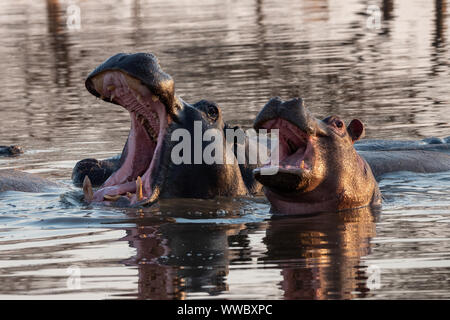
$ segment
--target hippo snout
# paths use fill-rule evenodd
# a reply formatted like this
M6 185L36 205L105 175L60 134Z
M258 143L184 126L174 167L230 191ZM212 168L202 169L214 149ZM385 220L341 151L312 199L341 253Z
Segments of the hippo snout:
M328 135L325 125L313 116L306 107L302 98L294 98L284 102L279 96L271 99L263 108L257 116L254 122L254 128L257 129L261 128L265 122L277 118L285 119L290 122L309 135L319 135L324 136Z

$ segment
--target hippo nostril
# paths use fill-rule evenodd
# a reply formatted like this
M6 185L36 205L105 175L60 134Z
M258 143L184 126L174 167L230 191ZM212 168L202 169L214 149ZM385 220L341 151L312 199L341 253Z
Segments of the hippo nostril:
M210 105L209 107L208 105L207 113L210 118L214 120L216 120L218 116L219 112L218 108L216 106L212 105Z
M323 122L325 121L317 120L316 119L315 133L317 136L321 136L324 137L328 136L327 125Z

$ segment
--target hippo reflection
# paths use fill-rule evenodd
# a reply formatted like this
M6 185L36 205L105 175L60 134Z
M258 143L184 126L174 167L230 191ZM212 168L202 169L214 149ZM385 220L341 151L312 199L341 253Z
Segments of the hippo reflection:
M128 241L130 246L136 249L136 254L122 263L137 267L138 271L137 295L139 299L184 299L196 294L218 295L229 292L229 284L227 279L231 277L232 265L239 266L234 272L239 273L241 268L249 264L256 263L261 269L266 265L278 270L282 280L278 287L284 292L285 299L348 299L353 297L366 295L369 291L367 267L360 260L370 253L370 239L375 236L375 221L377 213L367 207L361 209L337 213L332 212L306 217L285 217L249 224L230 223L216 224L212 218L211 223L175 223L169 219L159 221L153 217L141 217L136 223L136 227L126 228L127 235L122 240ZM178 202L176 206L170 200L161 200L162 217L169 215L180 217L191 217L185 212L201 212L203 217L213 218L218 211L215 201L200 202L189 199ZM249 237L254 233L265 230L265 235L262 239L265 255L252 263L252 244ZM233 212L242 210L242 204L224 200L219 203L228 213L228 217L233 217ZM271 290L279 290L275 285Z
M229 244L232 239L244 237L247 235L240 235L240 231L246 229L245 224L185 223L175 223L164 217L162 222L152 217L144 217L137 220L136 227L126 228L127 236L120 240L128 241L130 246L136 249L136 255L123 262L127 265L136 266L138 270L138 279L137 295L139 299L184 299L188 293L197 292L207 293L212 296L229 290L225 279L229 272L229 264L235 257L230 253ZM176 206L170 200L160 200L160 207L163 217L172 216L193 218L188 213L201 213L203 217L213 218L217 214L218 202L209 200L201 202L190 199L176 199ZM234 213L242 209L240 204L223 198L219 205L222 211L227 211L227 219L232 218Z
M348 299L365 296L371 290L368 281L369 274L366 266L361 261L361 257L369 255L371 246L369 240L375 236L375 223L377 212L366 207L355 210L351 210L337 213L329 212L309 217L285 217L272 219L269 223L264 241L267 247L266 257L262 259L264 263L270 263L276 261L277 266L281 268L282 284L285 299Z

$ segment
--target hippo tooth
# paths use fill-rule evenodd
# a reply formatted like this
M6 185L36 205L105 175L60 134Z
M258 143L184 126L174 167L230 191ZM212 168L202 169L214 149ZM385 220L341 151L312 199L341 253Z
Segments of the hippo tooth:
M142 187L143 189L142 180L140 176L139 175L136 180L136 192L137 200L140 201L143 199L143 194Z
M110 92L111 91L115 90L115 86L114 85L111 85L107 86L107 88Z
M140 94L139 93L136 97L136 100L140 103L142 103L142 98Z
M83 186L84 200L88 202L92 201L93 199L93 191L91 182L88 176L86 175L83 182Z
M126 195L128 198L132 198L133 194L129 192L127 192Z
M305 169L305 163L303 159L300 164L300 168L303 169Z
M104 200L109 201L116 201L122 196L118 195L113 195L115 196L108 195L104 195Z
M152 95L152 101L155 102L159 101L159 97L155 95Z
M115 98L115 94L113 92L110 97L110 101L111 101Z

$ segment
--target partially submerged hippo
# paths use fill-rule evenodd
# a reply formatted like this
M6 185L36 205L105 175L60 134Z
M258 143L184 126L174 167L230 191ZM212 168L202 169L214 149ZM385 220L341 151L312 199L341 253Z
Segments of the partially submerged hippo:
M4 169L0 171L0 192L10 191L33 192L41 192L48 191L60 187L59 185L46 179L40 177L36 175L28 173L13 169Z
M435 151L441 152L450 153L450 135L449 137L443 138L432 137L421 140L362 140L356 142L355 147L357 151L393 151L412 150Z
M90 202L123 205L141 205L150 204L159 198L179 197L206 198L217 196L234 196L256 194L262 187L252 176L252 166L236 163L230 164L190 164L186 163L174 164L171 158L171 151L178 141L172 141L172 133L177 129L183 129L194 135L194 121L201 121L201 134L213 127L223 134L228 125L223 122L220 108L214 103L204 100L191 104L185 102L175 95L174 81L170 76L162 71L154 55L145 53L127 54L120 53L111 57L94 70L87 78L86 87L89 92L105 101L120 105L130 113L131 127L128 139L121 155L114 159L99 161L95 159L86 159L79 162L73 170L72 178L75 185L83 185L86 200ZM192 142L190 153L193 162L197 146ZM93 193L91 185L102 186ZM201 153L209 142L204 142L200 147Z
M0 156L16 156L23 153L23 150L21 146L16 145L13 145L9 146L0 146Z
M302 98L283 101L278 97L270 100L257 116L254 123L254 129L279 129L279 164L278 173L274 175L263 175L260 167L254 170L254 177L265 186L265 193L272 206L272 211L284 214L305 214L329 211L336 211L366 206L380 206L381 196L376 179L383 174L396 171L435 172L450 170L450 155L444 153L422 150L384 150L389 148L387 143L384 148L373 148L384 151L355 151L354 143L364 135L364 125L357 119L352 120L347 127L338 116L331 116L321 120L314 118L303 104ZM443 150L449 150L444 140Z
M195 122L201 122L200 135L213 128L222 135L229 126L223 122L220 108L214 103L204 100L191 105L176 97L173 79L162 71L153 54L138 53L134 54L118 54L105 61L89 75L86 81L86 88L94 95L108 102L120 105L130 112L131 126L129 136L122 153L119 157L105 160L87 159L80 161L74 168L72 177L75 185L83 186L86 202L134 206L151 204L160 198L180 197L201 198L211 198L215 196L240 196L258 194L262 184L266 186L265 192L274 210L284 213L308 213L340 210L371 205L378 206L382 201L375 178L387 172L406 170L420 172L432 172L450 170L450 155L427 151L428 147L413 146L416 150L363 152L357 153L353 144L364 135L364 125L356 118L346 127L341 119L334 116L317 121L305 108L300 98L284 102L278 98L272 99L256 117L254 128L280 129L280 166L276 175L264 175L262 168L254 169L258 165L241 164L234 162L226 164L206 163L193 164L199 147L201 153L209 145L209 141L204 141L198 146L191 144L189 151L190 163L175 164L171 158L171 152L179 141L172 141L174 130L182 129L195 135ZM36 178L29 189L27 183L28 175L9 170L0 171L0 190L37 191L52 183ZM235 151L238 143L222 140ZM94 194L92 186L101 186Z

